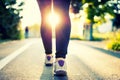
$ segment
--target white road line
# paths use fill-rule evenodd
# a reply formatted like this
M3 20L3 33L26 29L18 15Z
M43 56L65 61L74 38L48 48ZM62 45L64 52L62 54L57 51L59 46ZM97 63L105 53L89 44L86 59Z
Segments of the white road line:
M0 70L5 66L11 61L15 58L20 54L31 45L34 43L32 42L30 43L29 43L23 46L17 50L12 53L1 60L0 61Z

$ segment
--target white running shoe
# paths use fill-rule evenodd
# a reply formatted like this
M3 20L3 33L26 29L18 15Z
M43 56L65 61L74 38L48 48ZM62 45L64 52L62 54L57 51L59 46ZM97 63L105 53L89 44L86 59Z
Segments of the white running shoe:
M47 55L45 61L45 65L48 66L52 66L53 64L53 56L51 55Z
M66 76L67 74L66 69L67 71L67 68L65 60L59 60L55 62L54 69L54 74L57 76Z

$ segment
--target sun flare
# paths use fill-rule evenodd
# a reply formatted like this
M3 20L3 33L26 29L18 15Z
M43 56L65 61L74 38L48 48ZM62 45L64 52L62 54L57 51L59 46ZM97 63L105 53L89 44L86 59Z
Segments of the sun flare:
M50 12L48 16L47 19L48 17L48 22L51 26L52 27L54 28L55 27L59 24L57 23L60 23L60 18L59 14L58 14L54 11L53 0L52 0L51 5L51 14Z
M60 17L57 13L53 12L50 12L52 13L49 13L48 18L48 22L52 27L56 27L59 23L60 21Z

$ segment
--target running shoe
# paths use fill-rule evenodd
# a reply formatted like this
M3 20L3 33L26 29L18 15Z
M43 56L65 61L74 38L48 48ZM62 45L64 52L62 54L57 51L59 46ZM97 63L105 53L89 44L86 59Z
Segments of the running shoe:
M53 56L49 55L47 55L45 61L45 65L48 66L52 66L53 64Z
M59 60L55 62L54 67L54 75L59 76L66 76L67 74L66 70L67 68L65 60Z

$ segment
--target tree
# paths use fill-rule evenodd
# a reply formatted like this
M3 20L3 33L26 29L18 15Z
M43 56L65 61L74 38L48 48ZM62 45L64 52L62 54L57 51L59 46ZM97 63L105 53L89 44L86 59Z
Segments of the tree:
M0 37L3 39L19 39L20 30L19 32L18 28L18 25L20 21L20 19L23 17L21 16L20 15L20 11L22 11L22 8L21 8L24 3L22 2L20 2L17 6L17 0L0 0Z
M84 9L82 10L87 14L86 17L87 15L86 20L89 21L90 25L90 38L88 39L93 40L93 35L92 37L93 31L93 24L98 22L99 21L95 21L94 18L96 16L100 18L100 20L98 20L102 23L106 22L105 16L107 13L113 16L115 16L114 11L113 13L114 6L109 6L108 2L112 0L72 0L72 2L73 12L76 13L74 14L79 13L80 9Z
M115 29L119 29L120 27L120 22L119 24L120 18L120 6L119 8L120 4L119 0L113 0L108 2L109 6L109 7L113 7L114 12L115 14L115 18L113 20L113 26L117 28Z
M94 18L95 12L95 8L92 3L89 3L85 10L83 11L85 11L87 15L86 18L87 18L85 24L86 22L89 26L89 33L90 31L89 36L89 40L93 40L93 33L92 35L93 31L93 27L92 27L94 23Z
M93 35L92 37L93 31L93 24L95 23L94 18L96 16L100 18L100 20L99 21L103 23L106 22L105 16L106 14L107 13L114 16L113 7L108 6L107 2L110 0L83 0L83 2L82 0L83 4L88 5L86 6L82 9L86 12L87 16L88 17L86 17L88 21L89 19L90 25L90 40L93 40ZM96 22L98 22L97 20Z

